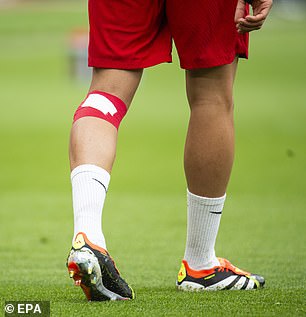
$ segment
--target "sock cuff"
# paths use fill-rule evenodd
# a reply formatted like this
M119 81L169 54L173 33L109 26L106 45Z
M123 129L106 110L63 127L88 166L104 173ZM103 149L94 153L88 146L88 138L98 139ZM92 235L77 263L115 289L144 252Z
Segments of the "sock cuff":
M226 192L223 196L215 198L211 198L207 197L199 196L190 192L187 187L187 199L189 204L191 201L200 205L211 206L221 206L223 207L226 197Z
M102 179L103 184L106 188L107 190L110 180L110 174L104 169L98 166L91 164L82 164L73 169L71 173L71 181L79 174L88 172L96 174L96 177L100 178L101 181Z

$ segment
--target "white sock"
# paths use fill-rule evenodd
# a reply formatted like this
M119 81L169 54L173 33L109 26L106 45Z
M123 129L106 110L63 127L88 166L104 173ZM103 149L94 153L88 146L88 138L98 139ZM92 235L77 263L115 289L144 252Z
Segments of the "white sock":
M188 217L187 222L187 238L184 258L192 269L197 270L209 269L215 266L220 265L218 260L216 257L214 249L222 212L226 196L218 198L208 198L195 195L191 193L187 190L187 213Z
M94 165L85 164L77 167L71 172L72 191L74 216L74 239L77 233L81 232L85 232L89 241L105 249L106 249L105 239L102 230L102 211L110 179L110 175L106 170Z

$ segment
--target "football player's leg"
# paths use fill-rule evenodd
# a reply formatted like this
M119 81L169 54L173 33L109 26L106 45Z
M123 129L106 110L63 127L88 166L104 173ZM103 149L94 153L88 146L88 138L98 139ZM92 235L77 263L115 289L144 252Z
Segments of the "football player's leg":
M106 249L105 240L102 232L101 223L101 216L112 167L115 158L118 129L119 124L131 102L138 85L141 78L142 70L126 71L122 70L95 69L93 73L93 77L89 93L85 100L77 110L71 132L70 147L71 176L73 193L74 220L74 237L80 232L85 232L91 242ZM118 121L113 121L115 117Z
M123 1L89 0L89 12L90 34L89 43L89 66L95 67L93 73L93 78L89 93L75 113L70 142L70 154L74 217L74 240L72 249L67 262L70 273L83 289L88 299L93 300L121 299L134 298L131 288L122 280L118 277L119 273L116 269L106 250L105 241L101 226L102 210L110 178L110 174L116 153L117 133L118 128L132 100L142 75L142 69L163 62L171 62L171 47L170 34L165 22L164 1L150 1L144 3L140 1ZM93 262L99 264L92 269Z
M142 70L134 70L94 69L92 81L88 95L76 111L71 132L70 149L71 175L74 216L74 230L73 245L67 260L67 265L70 276L74 278L76 284L81 286L88 300L118 300L135 298L133 291L121 277L107 251L101 220L103 207L110 179L110 174L115 157L118 128L131 102L142 75Z
M188 227L185 259L193 269L206 269L218 265L218 261L215 255L214 247L224 203L227 184L230 176L233 161L234 151L233 101L232 90L237 62L236 59L232 64L206 69L186 71L187 95L191 110L189 126L186 140L184 164L188 188Z
M263 287L265 281L263 277L238 269L225 259L216 257L214 248L225 199L225 193L233 162L234 148L233 101L232 90L237 64L237 58L232 64L206 69L187 71L187 93L191 111L185 149L185 170L188 187L188 219L186 248L183 262L178 277L177 284L179 289L186 290L219 290L223 289L240 290L248 290Z
M188 188L188 219L187 240L185 258L193 269L207 269L219 264L215 255L214 246L224 202L226 189L232 166L234 150L233 110L232 89L237 63L237 56L247 56L248 37L237 34L234 21L235 8L237 4L235 0L225 2L221 0L202 1L198 0L194 1L192 6L188 6L187 2L182 0L168 0L167 5L167 11L169 24L179 55L181 67L186 69L186 77L187 93L191 111L190 120L185 149L185 170Z
M237 57L248 57L248 35L238 34L234 22L234 18L237 1L233 0L225 2L221 0L194 1L192 6L188 6L184 0L169 0L167 9L169 22L179 55L182 68L186 69L187 93L191 111L185 150L185 170L188 187L187 195L188 199L187 212L188 216L186 248L184 258L177 282L180 289L207 289L211 290L226 289L252 289L264 285L263 277L253 276L234 267L227 261L216 257L214 248L225 199L225 194L232 167L234 152L233 99L232 92L237 63ZM244 12L247 14L247 5Z

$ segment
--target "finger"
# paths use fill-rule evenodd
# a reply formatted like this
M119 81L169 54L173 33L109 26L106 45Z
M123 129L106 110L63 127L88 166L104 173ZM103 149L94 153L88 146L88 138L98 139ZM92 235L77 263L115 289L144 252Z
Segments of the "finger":
M237 28L237 32L241 34L247 33L257 30L261 29L262 25L254 27L248 27L240 26Z
M249 15L245 17L245 21L246 20L250 22L256 22L263 21L265 20L267 15L266 15L262 13L258 13L258 14L253 16Z
M248 27L249 28L261 26L263 25L264 21L252 22L251 22L244 20L245 21L240 21L238 24L244 27Z

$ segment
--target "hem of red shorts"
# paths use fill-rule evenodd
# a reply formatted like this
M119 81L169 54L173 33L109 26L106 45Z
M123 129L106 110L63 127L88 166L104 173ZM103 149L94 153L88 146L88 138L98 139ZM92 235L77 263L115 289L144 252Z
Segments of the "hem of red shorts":
M244 52L246 53L236 53L229 56L229 55L226 56L213 59L201 59L188 63L180 62L180 67L183 69L187 70L191 70L203 68L211 68L225 65L230 64L233 62L236 57L248 59L248 52Z
M161 57L161 58L142 61L136 60L126 61L128 60L116 60L104 58L89 58L88 61L88 66L91 67L102 68L123 69L141 69L150 67L163 63L170 63L172 62L172 58L171 56L167 56L165 57Z

